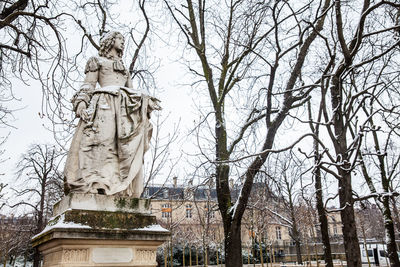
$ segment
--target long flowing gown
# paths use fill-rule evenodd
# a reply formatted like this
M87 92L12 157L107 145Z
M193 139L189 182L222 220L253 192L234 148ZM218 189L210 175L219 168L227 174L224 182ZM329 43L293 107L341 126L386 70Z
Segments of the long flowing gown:
M109 195L118 194L136 197L140 197L143 190L143 157L149 147L149 143L152 133L152 126L149 120L149 116L152 110L160 108L156 99L133 89L130 82L128 73L121 60L115 60L102 57L92 57L88 62L85 69L86 77L81 89L72 100L75 111L80 102L84 101L87 106L86 110L89 116L86 120L80 119L69 150L64 172L67 189L73 192L94 193L100 193Z

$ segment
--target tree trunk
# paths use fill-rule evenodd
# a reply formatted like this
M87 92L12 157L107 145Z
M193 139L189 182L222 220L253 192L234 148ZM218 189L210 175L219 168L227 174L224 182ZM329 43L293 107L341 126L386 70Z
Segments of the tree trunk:
M301 248L301 244L299 239L296 239L295 241L296 253L297 259L297 263L301 265L303 264L302 259Z
M40 267L40 254L38 249L36 248L34 249L33 260L33 267Z
M384 221L385 231L387 250L391 266L400 266L400 264L397 252L397 246L395 240L395 233L393 220L392 215L390 208L390 184L391 180L387 174L387 168L385 162L386 153L380 153L381 149L377 132L372 132L373 140L374 138L375 149L377 153L378 157L382 188L386 195L383 198L381 212L382 210ZM373 123L372 117L370 121L372 125Z
M384 221L385 231L387 250L391 266L400 266L399 258L397 252L397 248L395 238L394 224L393 222L391 213L390 208L389 198L390 197L386 196L383 201L383 209Z
M314 156L314 162L315 168L313 172L315 183L314 183L316 195L316 206L321 235L323 246L323 250L326 267L333 267L333 262L330 243L328 222L326 212L324 205L323 197L322 184L320 163L321 163L320 145L318 141L314 138L313 142ZM324 85L321 89L321 100L317 120L318 123L315 126L310 122L310 127L313 133L319 138L320 128L320 123L322 119L324 104L326 97L327 89ZM313 121L312 114L311 102L308 102L309 117L309 121L312 122Z
M241 241L241 237L240 224L239 227L232 227L228 233L225 237L225 266L234 267L241 267L242 265L242 258Z
M331 92L331 104L333 112L332 116L334 132L333 136L331 136L336 155L338 187L339 202L341 211L342 229L345 251L347 263L347 267L361 267L361 257L358 239L353 204L354 206L353 193L351 179L351 166L347 141L348 128L344 122L344 114L342 102L343 100L343 93L341 76L345 69L345 65L341 64L332 78L330 90Z
M400 231L400 219L399 212L397 208L396 201L394 196L391 196L391 201L393 212L394 217L393 215L392 217L394 220L394 226L397 232L398 234Z
M329 236L328 222L324 207L322 190L321 175L320 170L318 167L315 171L315 178L316 200L316 204L319 221L320 225L321 237L323 245L325 264L326 262L326 267L333 267L333 263ZM315 140L313 144L317 143Z
M23 267L26 267L27 259L27 252L25 252L24 255L24 263Z
M300 234L298 230L296 219L295 210L294 205L292 199L292 194L290 190L288 190L289 192L289 205L292 223L292 227L291 234L295 242L296 252L297 263L302 265L301 245L301 241Z
M339 201L341 210L342 230L345 250L347 265L347 267L361 267L361 258L358 237L356 227L354 212L352 192L351 179L351 174L344 170L339 173L341 177L339 181Z

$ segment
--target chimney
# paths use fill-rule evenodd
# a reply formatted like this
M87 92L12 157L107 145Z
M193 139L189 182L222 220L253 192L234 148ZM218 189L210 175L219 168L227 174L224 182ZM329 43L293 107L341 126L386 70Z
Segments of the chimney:
M173 187L176 188L177 186L177 177L175 177L177 176L173 177Z

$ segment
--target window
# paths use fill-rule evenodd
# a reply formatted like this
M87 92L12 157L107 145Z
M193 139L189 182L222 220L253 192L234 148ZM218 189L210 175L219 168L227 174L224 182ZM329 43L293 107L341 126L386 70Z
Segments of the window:
M280 226L276 226L276 238L277 240L281 240L282 238L281 227Z
M186 205L186 218L192 218L192 206L193 205L190 204Z
M372 250L367 250L368 256L369 257L373 257L373 253ZM366 257L366 253L365 249L362 249L362 256L365 257Z
M335 236L338 235L338 230L336 225L334 225L333 228L333 233Z
M171 216L172 209L170 204L168 202L167 204L163 204L162 207L161 212L162 210L162 218L170 218Z
M211 219L215 218L215 212L209 204L208 204L204 206L205 215L207 218L207 216Z

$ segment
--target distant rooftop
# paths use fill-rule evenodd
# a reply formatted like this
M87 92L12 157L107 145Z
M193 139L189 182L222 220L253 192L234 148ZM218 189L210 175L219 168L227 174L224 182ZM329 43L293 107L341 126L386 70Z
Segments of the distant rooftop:
M145 188L143 195L144 198L171 200L183 200L188 199L217 201L217 193L214 185L210 190L210 187L202 185L195 185L163 184L155 184ZM272 192L266 188L264 184L259 183L255 183L253 186L252 191L262 189L263 193L269 195L273 200L278 200L278 197ZM241 186L235 184L230 186L234 188L231 189L232 201L238 198L241 190Z
M158 199L184 200L185 199L207 200L216 201L217 197L216 190L214 189L209 189L209 187L201 186L190 186L176 185L178 186L170 185L155 185L145 188L143 196L147 198Z

